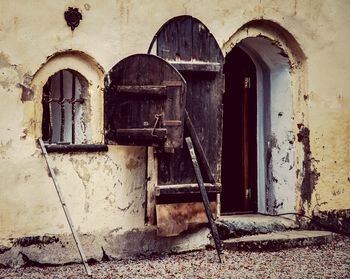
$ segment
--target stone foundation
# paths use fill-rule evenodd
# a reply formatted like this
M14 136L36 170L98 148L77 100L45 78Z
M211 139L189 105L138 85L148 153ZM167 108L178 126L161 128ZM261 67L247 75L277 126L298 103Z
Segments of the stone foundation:
M321 228L329 230L350 236L350 209L345 209L347 210L342 210L320 211L316 213L315 212L310 225L312 227L317 228Z
M151 226L120 233L116 230L97 235L89 234L83 234L79 236L84 251L89 262L97 262L107 260L138 257L136 256L162 253L179 253L183 252L203 249L210 244L210 233L207 228L199 227L193 229L192 231L177 237L157 237L156 227ZM43 236L35 236L4 240L0 240L0 267L14 267L42 265L61 265L71 263L78 263L82 261L72 235L45 235Z

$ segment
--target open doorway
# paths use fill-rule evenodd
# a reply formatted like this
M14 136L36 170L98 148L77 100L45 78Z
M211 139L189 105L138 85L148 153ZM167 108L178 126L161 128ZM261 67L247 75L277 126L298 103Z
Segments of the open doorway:
M296 194L295 190L296 176L296 163L294 159L295 143L295 136L293 130L294 117L293 113L293 81L290 57L280 45L270 38L260 35L242 39L227 51L224 68L225 78L225 92L223 104L224 110L222 168L221 214L256 212L275 214L294 211L296 204ZM294 84L298 84L295 79Z
M237 45L226 57L224 68L225 78L225 93L223 101L224 108L223 123L223 141L222 164L222 175L221 214L257 212L257 85L256 68L251 58Z

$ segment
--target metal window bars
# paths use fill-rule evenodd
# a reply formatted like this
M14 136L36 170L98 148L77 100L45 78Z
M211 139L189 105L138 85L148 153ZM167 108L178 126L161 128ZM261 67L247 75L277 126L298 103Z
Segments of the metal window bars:
M42 128L43 140L49 143L76 143L76 103L80 104L84 103L84 99L80 93L77 98L77 83L79 80L76 72L72 70L62 70L49 78L43 89L43 119ZM65 118L69 109L64 104L71 104L71 121L69 122L69 127L65 127L67 122ZM71 129L71 141L65 142L65 133L67 129ZM60 104L60 113L53 111L52 103ZM53 78L59 78L59 88L53 87ZM53 142L53 136L54 132L60 135L58 142ZM60 118L59 125L57 125L57 121L53 121L56 116ZM71 79L67 78L67 75L63 72L70 73ZM68 88L71 88L70 92L66 92ZM60 92L54 92L54 90L58 90ZM71 96L71 98L67 98L67 96ZM71 81L71 86L68 85Z

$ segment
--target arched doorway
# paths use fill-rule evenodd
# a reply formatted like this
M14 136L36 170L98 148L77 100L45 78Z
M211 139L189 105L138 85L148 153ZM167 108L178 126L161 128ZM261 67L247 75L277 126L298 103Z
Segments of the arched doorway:
M222 179L221 214L249 212L276 213L294 212L297 207L297 184L295 150L295 136L296 118L298 117L293 110L293 94L301 93L300 76L298 67L302 67L303 54L293 38L283 29L275 24L274 29L269 30L271 23L252 22L241 29L231 38L227 48L224 68L226 88L224 104ZM278 28L282 30L280 35L273 34ZM285 34L285 42L280 38L281 34ZM288 48L285 43L291 43L292 49Z

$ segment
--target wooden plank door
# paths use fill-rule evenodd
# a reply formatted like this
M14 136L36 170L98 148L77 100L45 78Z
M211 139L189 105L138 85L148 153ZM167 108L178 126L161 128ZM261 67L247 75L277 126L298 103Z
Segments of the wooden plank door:
M172 19L162 26L151 45L150 51L154 50L157 54L179 70L186 80L187 84L186 103L186 109L194 127L209 163L216 182L220 182L221 149L222 127L222 97L224 89L224 78L222 70L223 66L223 56L219 47L215 39L204 24L197 19L190 16L181 16ZM183 149L177 149L174 154L159 154L158 159L158 185L191 184L196 182L188 151ZM207 173L203 171L205 182L210 182ZM185 135L189 134L185 126Z
M165 61L154 55L141 54L137 54L128 57L119 62L110 70L105 79L105 101L104 105L105 119L105 140L107 144L141 145L150 146L155 146L167 152L172 152L176 148L182 147L183 143L183 136L186 83L182 76L177 71L177 70Z
M185 137L195 134L197 146L196 151L202 173L212 210L216 216L216 203L217 193L221 191L220 181L222 126L222 98L224 90L223 57L220 49L215 39L204 24L191 16L179 16L168 21L158 31L151 44L149 52L155 53L177 69L185 79L187 84L186 101L186 115L187 119L184 131ZM174 153L157 153L156 157L158 165L156 193L156 210L158 230L160 234L169 236L178 234L193 224L206 222L205 214L189 152L185 147L181 149L175 149Z

